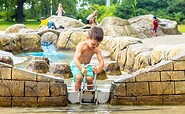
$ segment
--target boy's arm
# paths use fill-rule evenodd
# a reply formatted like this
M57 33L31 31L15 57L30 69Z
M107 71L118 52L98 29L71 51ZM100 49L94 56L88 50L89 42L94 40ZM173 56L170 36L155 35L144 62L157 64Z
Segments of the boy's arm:
M42 20L41 22L37 28L36 31L38 31L38 30L43 24Z
M40 25L39 25L36 30L37 32L40 27Z
M99 62L98 68L97 66L96 71L98 73L102 71L104 66L104 62L102 54L100 49L98 49L96 55L97 53L97 57Z

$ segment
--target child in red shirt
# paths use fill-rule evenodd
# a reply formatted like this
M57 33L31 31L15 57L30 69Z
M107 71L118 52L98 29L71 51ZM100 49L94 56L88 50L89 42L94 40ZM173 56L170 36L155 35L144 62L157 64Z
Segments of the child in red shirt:
M158 23L156 16L153 16L153 20L154 18L153 23L153 27L150 33L153 34L154 32L155 37L157 37L157 33Z

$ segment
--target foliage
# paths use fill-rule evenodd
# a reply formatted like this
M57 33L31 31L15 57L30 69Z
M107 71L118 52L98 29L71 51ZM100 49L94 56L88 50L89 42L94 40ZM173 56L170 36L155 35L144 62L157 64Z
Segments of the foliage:
M41 16L48 17L52 15L56 15L57 8L59 3L62 3L63 7L66 12L67 13L62 15L78 19L82 19L83 22L85 22L86 17L90 14L95 10L99 11L98 12L98 22L101 22L104 17L110 16L114 16L119 17L124 19L128 19L136 16L149 14L153 14L157 16L157 17L164 18L177 21L179 23L184 23L185 17L185 4L184 0L110 0L110 6L106 6L106 1L108 0L80 0L84 3L81 4L81 8L77 10L76 8L77 2L77 0L4 0L0 0L0 5L1 3L0 10L0 18L6 20L13 21L14 19L18 17L16 15L20 13L17 8L18 4L18 1L20 1L24 2L24 7L22 17L25 17L25 19L31 19L38 20ZM122 1L121 3L120 5L120 1ZM87 6L86 8L84 7Z
M93 11L97 10L98 12L98 20L99 24L102 20L102 19L108 16L113 16L113 12L115 11L115 6L114 5L112 6L107 7L105 6L101 6L97 4L93 5L90 5L90 8L88 9L82 8L77 14L77 19L81 19L83 23L84 22L85 24L86 18L86 17L92 13Z

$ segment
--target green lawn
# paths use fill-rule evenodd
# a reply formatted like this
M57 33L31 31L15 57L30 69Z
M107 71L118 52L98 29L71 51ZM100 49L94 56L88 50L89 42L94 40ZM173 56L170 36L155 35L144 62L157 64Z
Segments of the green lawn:
M22 23L25 24L26 27L32 29L34 29L35 30L38 26L40 23L39 21L29 21ZM0 31L4 31L7 27L11 25L16 24L16 22L14 22L4 21L0 20ZM178 25L178 30L183 33L185 33L185 25Z
M34 29L35 30L38 26L40 23L39 21L28 21L23 23L27 28ZM1 20L0 23L0 31L3 31L8 27L14 24L16 24L16 22L4 21Z
M183 33L185 33L185 25L178 25L178 30Z

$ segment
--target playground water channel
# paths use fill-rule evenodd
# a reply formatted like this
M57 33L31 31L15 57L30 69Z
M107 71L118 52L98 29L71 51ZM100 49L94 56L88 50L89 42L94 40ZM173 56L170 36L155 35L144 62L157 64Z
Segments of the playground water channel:
M70 104L66 107L14 107L10 108L6 107L0 107L0 114L48 114L87 114L85 113L92 114L124 114L122 113L129 114L150 114L148 113L159 114L163 113L166 114L184 114L185 110L185 106L134 106L116 105L118 106L107 104L109 103L95 105L93 104L81 104L77 103L75 104ZM74 52L57 52L54 46L50 44L49 48L48 46L42 46L43 52L31 52L23 53L16 56L22 57L20 56L28 57L28 60L22 64L23 63L15 65L20 68L26 68L26 66L33 56L41 56L48 57L48 58L52 63L59 62L67 62L71 61L74 55ZM108 79L103 81L98 81L97 86L99 84L105 88L109 90L111 82L115 79L119 78L119 76L114 76L114 79L112 76L108 76ZM72 79L65 80L67 81L65 82L70 90L72 88L71 83ZM124 76L124 73L121 75L120 76Z

